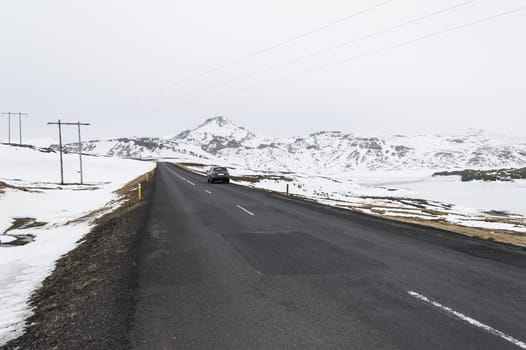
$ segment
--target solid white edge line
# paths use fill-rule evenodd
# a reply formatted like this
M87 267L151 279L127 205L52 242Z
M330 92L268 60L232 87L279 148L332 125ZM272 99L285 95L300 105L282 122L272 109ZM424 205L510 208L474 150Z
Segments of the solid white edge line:
M438 308L476 327L478 327L515 345L523 349L526 349L526 343L512 337L502 332L461 313L430 299L425 296L413 291L407 291L408 294L420 300L430 304L437 308Z
M236 205L236 207L237 207L248 214L252 216L254 216L254 213L251 212L244 208L239 205Z

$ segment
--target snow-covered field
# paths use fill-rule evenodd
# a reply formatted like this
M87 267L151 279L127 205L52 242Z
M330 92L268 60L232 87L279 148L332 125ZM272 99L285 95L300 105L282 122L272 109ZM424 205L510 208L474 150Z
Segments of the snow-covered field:
M354 178L357 183L368 186L395 188L399 191L406 191L409 196L453 204L459 207L475 209L482 211L499 211L526 216L526 180L504 181L476 181L462 182L459 176L438 176L434 177L429 174L402 174L371 174L355 175Z
M248 170L237 166L229 166L230 172L234 178L232 182L246 186L280 192L285 192L287 183L289 184L289 193L329 205L361 211L370 214L394 218L410 218L425 221L438 221L473 228L482 228L490 230L511 231L524 234L524 241L526 246L526 184L526 180L517 180L510 182L486 182L480 181L462 182L459 176L433 177L432 171L392 172L371 171L367 172L355 172L324 177L315 175L286 172L272 172ZM194 171L203 173L208 165L190 164L185 166Z
M131 180L155 168L155 163L114 158L94 157L83 157L84 179L85 185L57 185L60 181L59 158L58 153L49 153L26 147L0 145L0 345L20 335L23 331L25 319L31 315L31 310L28 305L30 295L53 269L57 259L74 248L86 233L90 231L94 219L119 206L121 202L115 191ZM79 170L78 155L66 154L64 158L65 183L79 183ZM94 215L87 215L100 208L105 208Z

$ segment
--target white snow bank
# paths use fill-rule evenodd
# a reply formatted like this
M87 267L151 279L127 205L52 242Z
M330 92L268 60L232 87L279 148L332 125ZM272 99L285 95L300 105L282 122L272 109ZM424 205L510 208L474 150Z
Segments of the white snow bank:
M83 157L84 181L87 185L57 185L60 180L59 157L57 153L46 153L30 148L0 145L0 181L9 185L28 189L30 192L6 187L0 195L0 276L0 345L23 334L25 319L33 313L28 304L30 295L53 269L57 259L75 247L77 243L92 227L93 216L88 221L73 223L69 222L102 207L109 211L119 206L119 198L114 192L132 179L154 168L156 163L112 158ZM64 156L64 173L66 182L79 182L78 166L78 155L65 155ZM47 223L43 226L6 231L13 223L16 218L34 218L37 222ZM13 241L21 235L33 237L34 241L22 246L10 246L5 244Z
M364 175L355 178L358 183L363 185L387 187L405 191L408 196L439 201L445 203L450 203L462 207L485 211L496 210L526 216L526 180L504 181L476 181L462 182L459 176L439 176L435 177L428 175L406 173L406 174L392 174L382 178Z

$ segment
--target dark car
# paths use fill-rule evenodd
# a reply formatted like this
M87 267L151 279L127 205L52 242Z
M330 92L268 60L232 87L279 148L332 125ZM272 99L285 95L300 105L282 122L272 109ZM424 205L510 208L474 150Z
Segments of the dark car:
M228 171L226 167L211 167L207 172L207 182L212 183L217 182L215 181L220 181L224 183L229 183L230 179L230 176Z

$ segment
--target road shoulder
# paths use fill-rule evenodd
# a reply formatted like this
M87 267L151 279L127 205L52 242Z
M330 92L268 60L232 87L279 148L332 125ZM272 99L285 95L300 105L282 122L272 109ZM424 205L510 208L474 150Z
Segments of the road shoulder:
M40 288L32 295L30 303L34 310L34 315L27 320L28 327L22 336L6 344L2 349L114 349L127 348L127 334L134 311L134 289L136 269L136 251L148 213L152 180L150 174L150 183L143 178L136 179L142 182L143 201L138 201L134 187L138 181L132 181L118 192L126 197L126 203L118 209L97 219L97 224L83 239L81 244L58 261L53 272L45 280Z

